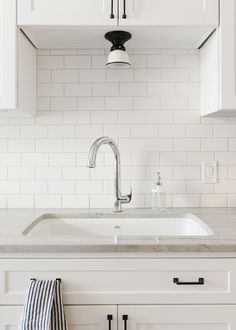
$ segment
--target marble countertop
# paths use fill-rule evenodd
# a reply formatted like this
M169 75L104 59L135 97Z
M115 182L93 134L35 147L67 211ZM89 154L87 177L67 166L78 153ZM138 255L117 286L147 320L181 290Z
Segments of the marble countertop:
M101 253L106 254L129 253L133 254L140 253L155 253L153 254L170 253L236 253L236 208L174 208L161 212L154 212L150 209L128 209L118 215L110 210L102 209L0 209L0 257L7 253L49 253L53 254L62 253ZM28 237L22 234L25 228L30 225L33 221L44 214L67 215L75 215L89 217L104 217L146 217L162 217L163 215L174 216L180 216L186 213L191 213L197 216L209 226L213 230L213 235L202 237L159 237L157 241L152 239L148 240L137 239L131 242L127 241L121 241L116 244L112 244L100 242L91 244L78 242L75 237L71 238L56 238L52 239L45 237L42 238Z

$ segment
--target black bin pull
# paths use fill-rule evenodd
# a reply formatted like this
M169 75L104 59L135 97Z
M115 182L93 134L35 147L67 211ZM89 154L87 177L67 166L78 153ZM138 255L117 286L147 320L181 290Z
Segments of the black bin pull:
M127 18L126 11L126 0L123 0L123 13L122 18L125 19Z
M175 283L177 285L204 285L205 282L204 278L199 278L197 282L183 282L179 281L179 278L173 278L173 283Z
M112 322L113 316L110 314L107 315L108 325L108 330L111 330L112 328L111 324Z
M122 318L124 322L124 330L127 330L127 327L128 315L123 315Z
M114 11L113 0L111 0L111 8L110 19L114 19Z

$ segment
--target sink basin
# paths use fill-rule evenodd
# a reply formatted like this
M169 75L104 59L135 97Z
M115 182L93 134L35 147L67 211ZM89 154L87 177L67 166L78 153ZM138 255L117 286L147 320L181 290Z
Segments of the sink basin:
M202 221L192 214L185 214L181 216L167 216L155 217L153 214L152 217L119 217L106 215L98 217L89 217L89 215L71 216L47 214L37 219L26 228L22 234L29 237L40 238L67 238L87 239L97 237L131 237L158 237L169 236L174 237L178 236L182 237L189 236L207 236L213 234L212 230Z

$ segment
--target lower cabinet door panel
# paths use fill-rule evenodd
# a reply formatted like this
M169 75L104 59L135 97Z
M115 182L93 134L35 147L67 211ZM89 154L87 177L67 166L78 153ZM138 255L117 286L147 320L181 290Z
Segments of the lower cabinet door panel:
M102 330L109 329L109 323L108 325L107 315L112 315L111 330L117 330L117 306L66 306L65 310L68 323L68 330ZM0 330L17 330L20 321L22 316L23 308L19 306L17 307L11 306L7 306L3 307L0 307Z
M188 306L184 305L180 306L169 305L163 306L126 306L118 306L118 329L125 329L125 321L127 330L223 330L236 329L236 306L225 306L227 305L209 306L205 305L199 306ZM123 316L127 315L128 317L127 321L123 320Z

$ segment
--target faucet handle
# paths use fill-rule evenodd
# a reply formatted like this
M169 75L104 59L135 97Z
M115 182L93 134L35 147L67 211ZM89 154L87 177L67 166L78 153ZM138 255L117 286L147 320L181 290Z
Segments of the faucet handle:
M130 189L130 193L127 195L128 199L128 201L129 203L132 199L132 186Z

